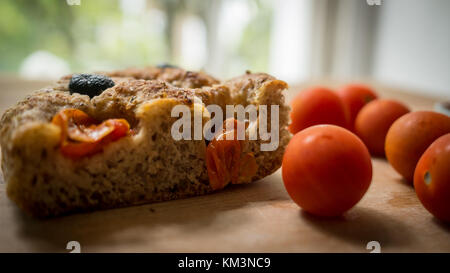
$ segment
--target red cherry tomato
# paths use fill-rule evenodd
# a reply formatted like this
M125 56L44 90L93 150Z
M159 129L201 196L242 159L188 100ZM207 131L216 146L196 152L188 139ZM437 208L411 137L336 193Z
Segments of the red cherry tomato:
M369 103L361 109L356 118L354 131L366 145L373 156L384 156L385 139L390 126L400 117L408 113L409 109L401 103L393 100L377 99Z
M409 182L413 182L414 173L417 163L424 152L437 138L450 132L450 117L436 112L428 111L416 111L404 115L396 120L392 125L388 131L385 142L385 151L386 157L393 168Z
M293 101L291 107L291 123L289 127L290 131L294 134L310 126L321 124L331 124L344 127L348 127L348 112L343 102L332 90L322 87L317 87L308 89L300 93Z
M339 216L354 206L363 196L371 183L372 175L372 167L370 155L366 147L358 137L346 129L331 125L318 125L306 129L296 134L291 140L287 147L283 158L282 169L282 175L285 187L293 201L306 211L319 216Z
M435 140L427 149L421 157L416 167L414 175L414 187L417 195L425 208L437 218L450 223L450 133Z
M360 84L348 84L337 91L337 94L342 100L348 109L349 113L349 119L350 129L353 130L356 118L360 110L368 103L373 100L377 98L377 96L373 89L366 85Z

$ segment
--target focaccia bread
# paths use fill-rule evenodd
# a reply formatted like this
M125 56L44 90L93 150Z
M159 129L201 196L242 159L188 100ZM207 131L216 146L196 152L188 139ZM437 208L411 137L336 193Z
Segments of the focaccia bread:
M36 217L49 217L77 212L120 207L182 198L210 193L231 184L247 183L258 180L276 171L281 165L283 152L291 136L287 129L289 108L285 105L282 93L287 87L285 83L265 74L246 74L223 83L202 72L190 72L177 68L152 68L132 69L103 73L111 77L113 85L94 97L68 91L72 75L63 78L54 85L35 92L5 112L0 122L0 142L2 154L2 170L7 186L7 195L23 210ZM212 118L206 107L212 104L218 105L225 110L227 104L257 105L279 105L279 144L274 151L261 151L261 144L269 140L248 140L247 136L254 126L246 125L246 139L232 144L238 153L231 162L232 166L225 166L221 173L217 164L228 159L218 157L223 161L214 161L214 148L227 144L218 137L211 141L202 138L198 140L175 140L171 134L171 128L178 118L170 115L176 105L186 105L191 112L191 119L200 118L203 125ZM107 138L114 134L116 127L100 141L85 143L69 139L74 134L89 139L99 134L88 134L91 127L98 131L105 124L119 124L127 124L128 131L119 137ZM98 123L77 124L65 128L56 117L61 117L61 113L74 113L73 120L94 120ZM80 147L91 147L96 147L84 155L79 155ZM230 176L224 179L223 173Z

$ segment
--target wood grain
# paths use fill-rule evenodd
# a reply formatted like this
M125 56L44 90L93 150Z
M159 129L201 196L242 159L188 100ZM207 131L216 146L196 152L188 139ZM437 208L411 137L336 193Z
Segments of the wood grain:
M232 186L220 192L211 195L154 204L75 215L42 221L31 218L24 214L6 197L5 184L0 182L0 252L66 252L67 241L80 241L82 252L265 252L369 252L365 245L370 241L380 241L382 252L450 252L450 227L433 218L420 204L412 187L400 178L384 159L373 158L374 175L371 187L360 203L341 218L328 219L318 218L305 213L292 202L285 190L279 171L265 179L249 185ZM377 85L380 94L407 102L414 109L431 109L434 100L410 95ZM339 83L327 80L309 82L292 88L286 96L290 99L302 88L315 84L334 86ZM17 91L33 84L17 81L7 89L20 98L25 94ZM6 106L1 99L0 110L4 110Z

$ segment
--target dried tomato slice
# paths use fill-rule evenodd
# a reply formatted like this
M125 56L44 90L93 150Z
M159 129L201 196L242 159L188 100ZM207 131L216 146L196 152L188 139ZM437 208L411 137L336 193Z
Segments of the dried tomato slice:
M216 135L212 141L207 145L206 160L206 164L211 188L214 190L222 189L231 182L232 184L236 184L243 180L247 180L256 174L257 168L256 161L252 153L242 154L241 140L237 140L237 133L238 121L233 118L225 120L223 131ZM232 127L232 130L227 130L227 124L234 123L228 127ZM230 139L229 135L233 135L233 139Z
M214 189L220 189L226 186L229 182L233 181L237 181L239 174L239 164L241 153L241 149L239 141L235 140L213 139L209 144L207 148L207 167L210 180L211 187Z
M127 135L129 133L130 129L128 122L124 119L109 119L99 124L97 121L82 111L77 109L68 108L62 110L55 115L51 122L61 128L61 141L60 148L63 155L74 159L100 152L106 144Z

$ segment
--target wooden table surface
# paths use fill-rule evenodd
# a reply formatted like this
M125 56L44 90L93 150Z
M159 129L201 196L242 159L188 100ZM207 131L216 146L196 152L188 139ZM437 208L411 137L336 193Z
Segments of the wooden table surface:
M0 252L68 252L65 245L70 241L79 241L82 252L370 252L365 248L369 241L379 241L382 252L450 252L450 227L433 218L422 206L416 196L412 187L403 181L384 159L373 158L374 175L370 189L361 201L341 218L327 219L318 218L305 213L291 201L283 186L280 171L254 184L233 186L211 195L160 203L74 215L42 221L25 216L7 197L5 191L6 185L0 177ZM47 83L25 81L15 78L0 78L0 113L30 91L43 86ZM381 96L402 100L414 110L431 109L435 100L406 93L397 88L390 88L371 82ZM341 82L329 80L313 80L300 86L291 88L286 95L289 101L302 87L319 84L335 87Z

